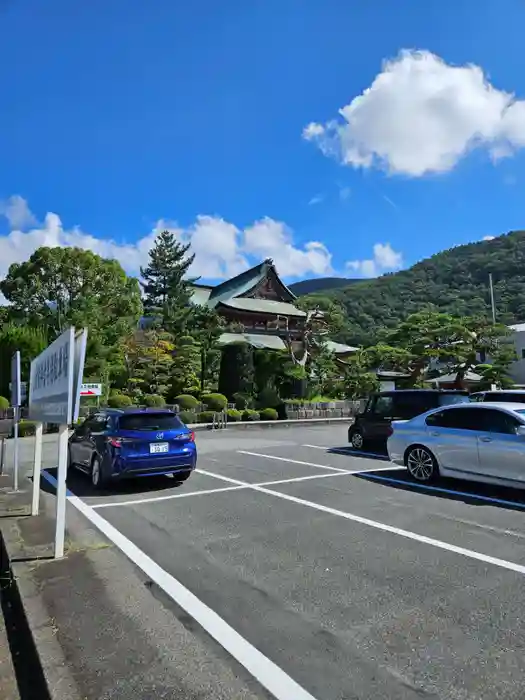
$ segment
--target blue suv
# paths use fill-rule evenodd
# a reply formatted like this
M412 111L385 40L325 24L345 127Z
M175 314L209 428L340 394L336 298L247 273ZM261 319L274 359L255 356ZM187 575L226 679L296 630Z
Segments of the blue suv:
M104 409L92 414L74 431L69 440L69 466L89 474L93 485L97 490L106 487L110 482L125 478L161 475L172 475L179 482L187 479L196 467L197 455L194 433L184 425L175 413L166 409L135 409Z

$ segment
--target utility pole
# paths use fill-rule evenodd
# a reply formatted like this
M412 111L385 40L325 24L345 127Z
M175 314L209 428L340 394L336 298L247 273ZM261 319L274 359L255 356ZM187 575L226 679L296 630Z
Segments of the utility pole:
M493 280L493 278L492 273L489 273L489 279L490 295L491 301L492 317L493 323L495 326L496 322L496 313L494 297Z

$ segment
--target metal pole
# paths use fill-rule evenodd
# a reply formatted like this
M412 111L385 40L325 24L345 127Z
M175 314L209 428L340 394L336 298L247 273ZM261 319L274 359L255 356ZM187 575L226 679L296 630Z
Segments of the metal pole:
M0 455L0 475L3 475L4 471L5 459L5 438L3 437L1 438Z
M40 484L41 474L42 448L43 422L38 422L35 427L34 465L33 466L33 483L32 506L32 515L34 516L38 515L39 511Z
M64 554L65 528L66 508L66 485L68 450L68 436L69 432L67 423L59 426L58 443L58 469L57 480L56 503L56 520L55 543L55 558L62 558Z
M490 294L491 300L492 316L493 324L496 324L496 313L494 297L493 282L493 278L492 273L489 273L489 278Z
M18 491L18 487L19 456L19 408L15 406L14 411L14 488L13 486L15 492Z

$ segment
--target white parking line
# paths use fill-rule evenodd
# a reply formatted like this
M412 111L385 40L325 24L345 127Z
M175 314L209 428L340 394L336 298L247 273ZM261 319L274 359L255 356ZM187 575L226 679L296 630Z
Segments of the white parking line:
M287 462L301 465L308 466L339 472L347 472L348 470L331 466L308 462L301 461L289 458L280 457L280 456L257 453L241 450L237 450L239 454L249 455L268 459ZM354 470L353 473L360 473L395 470L397 471L402 468L398 466L390 466L386 467L379 467L375 468Z
M253 490L317 510L380 530L426 544L476 560L493 565L525 575L525 566L487 555L432 538L366 518L317 503L296 497L289 494L278 492L265 487L247 483L218 474L207 471L202 473L233 484L245 486Z
M191 496L195 496L211 494L237 490L245 488L244 486L230 486L227 487L197 491L191 491L178 494L146 498L124 501L112 502L97 504L89 504L94 508L98 509L102 508L140 504L169 500L179 499Z
M278 700L317 700L273 662L243 637L215 612L199 599L188 589L159 565L91 507L76 496L70 495L67 501L76 508L112 542L155 583L199 624L268 691ZM45 472L45 478L56 485L56 480Z
M96 509L112 507L135 505L178 499L187 497L213 494L246 489L255 486L266 486L286 484L346 475L355 475L377 470L341 470L334 473L329 473L317 474L300 477L268 481L251 484L247 486L241 485L230 486L221 488L201 490L202 491L191 491L180 494L130 500L126 501L119 501L97 504L90 504L91 507ZM201 474L215 476L215 475L199 468L197 471Z

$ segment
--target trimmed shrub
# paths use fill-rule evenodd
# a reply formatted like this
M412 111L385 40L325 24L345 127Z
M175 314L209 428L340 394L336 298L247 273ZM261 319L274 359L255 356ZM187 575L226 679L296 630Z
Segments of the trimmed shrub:
M197 422L200 423L212 423L215 412L213 411L203 411L197 415Z
M225 409L227 405L227 398L223 394L217 393L212 393L208 394L202 395L201 399L203 404L205 404L210 411L221 411Z
M142 399L142 403L147 407L165 407L165 402L164 398L160 395L156 394L145 394Z
M235 409L228 409L227 412L227 420L230 421L240 421L241 419L241 412Z
M178 414L179 419L186 425L191 424L198 422L198 415L191 411L180 411Z
M278 418L278 414L276 409L272 408L266 408L260 411L260 419L269 421L272 420L277 420Z
M5 410L9 408L10 404L9 400L6 398L2 396L0 396L0 410Z
M195 409L199 406L199 401L193 396L189 394L182 394L174 398L174 403L179 405L181 411L191 411Z
M20 437L24 437L31 436L35 435L36 427L35 422L26 420L20 420L19 425L18 431Z
M121 408L130 406L134 405L132 400L128 395L116 393L108 397L108 406L112 408Z
M235 404L236 409L241 410L241 411L249 408L252 403L252 397L248 395L244 394L240 392L236 392L233 397Z
M260 415L258 411L247 409L242 414L242 421L259 421L260 419Z
M281 401L277 392L273 387L267 387L262 389L258 397L258 406L263 409L268 408L276 408L281 402Z

